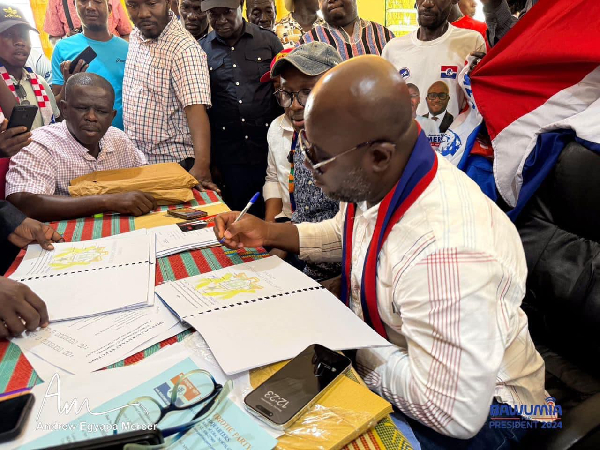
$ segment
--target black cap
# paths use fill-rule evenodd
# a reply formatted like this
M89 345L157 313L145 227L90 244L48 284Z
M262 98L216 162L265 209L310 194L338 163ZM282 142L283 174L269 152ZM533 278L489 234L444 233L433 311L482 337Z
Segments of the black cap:
M0 4L0 33L1 33L17 25L24 25L31 30L35 31L39 33L37 29L31 26L24 16L20 10L12 6L4 4Z

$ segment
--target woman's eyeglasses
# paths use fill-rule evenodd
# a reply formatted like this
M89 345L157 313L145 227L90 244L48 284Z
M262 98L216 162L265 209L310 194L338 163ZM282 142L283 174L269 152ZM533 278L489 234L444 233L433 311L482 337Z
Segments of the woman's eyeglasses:
M192 419L181 425L160 429L164 438L176 434L180 436L192 428L205 417L211 414L219 404L232 390L232 380L227 381L224 386L216 382L209 372L202 370L193 370L182 376L172 389L170 396L170 402L167 406L163 406L155 398L147 396L137 398L131 401L128 406L120 411L114 423L115 425L113 434L118 434L121 424L125 422L132 430L136 427L148 427L159 424L167 415L175 411L184 411L195 407L201 406Z
M311 93L311 89L303 89L297 92L291 92L280 89L274 93L275 96L279 105L284 108L288 108L292 106L294 98L295 97L300 105L304 107L306 105L308 97Z

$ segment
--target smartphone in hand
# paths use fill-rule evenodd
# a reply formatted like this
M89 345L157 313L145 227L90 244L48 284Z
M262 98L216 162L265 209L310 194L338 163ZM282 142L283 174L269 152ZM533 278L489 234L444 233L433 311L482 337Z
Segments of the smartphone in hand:
M69 67L69 73L72 75L79 61L82 60L84 61L84 65L88 64L92 61L97 57L97 53L89 46L81 52L71 63Z
M13 109L12 113L9 120L7 128L21 127L25 127L29 131L30 131L34 121L37 114L38 108L36 105L16 105Z

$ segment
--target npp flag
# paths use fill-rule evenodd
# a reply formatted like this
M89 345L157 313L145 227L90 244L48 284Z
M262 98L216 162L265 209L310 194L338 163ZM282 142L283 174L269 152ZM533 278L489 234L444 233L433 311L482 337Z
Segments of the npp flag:
M499 193L511 207L522 207L525 200L532 194L552 168L565 145L572 140L577 140L591 150L600 152L600 31L598 24L600 13L600 0L572 0L566 1L540 0L489 53L471 74L471 86L480 112L485 120L494 150L494 177Z

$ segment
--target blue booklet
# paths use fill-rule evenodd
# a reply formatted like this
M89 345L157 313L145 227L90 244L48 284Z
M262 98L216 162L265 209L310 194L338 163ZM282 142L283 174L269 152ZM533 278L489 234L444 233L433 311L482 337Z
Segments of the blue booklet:
M36 449L112 435L116 429L119 434L137 430L136 424L125 421L115 423L120 411L137 398L146 396L151 397L164 407L169 404L172 390L183 375L199 368L192 360L187 358L123 395L114 398L67 424L38 424L38 427L48 427L55 431L25 445L19 449ZM231 400L223 398L210 413L168 448L173 449L224 450L246 450L250 448L257 450L272 450L278 442L259 426L254 419L244 412ZM199 405L183 411L177 411L166 416L160 423L159 430L189 422L203 405ZM167 443L171 440L167 438Z

